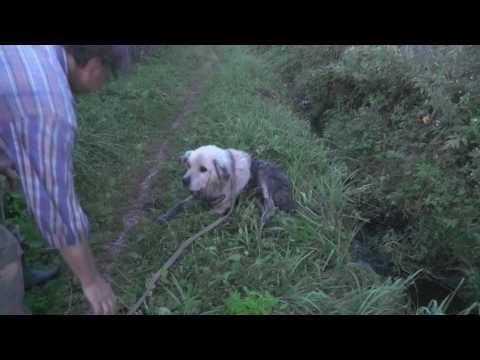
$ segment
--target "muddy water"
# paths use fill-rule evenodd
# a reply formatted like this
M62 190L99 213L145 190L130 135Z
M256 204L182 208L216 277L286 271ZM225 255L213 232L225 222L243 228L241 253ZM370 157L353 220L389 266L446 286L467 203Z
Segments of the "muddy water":
M461 274L451 273L442 277L434 278L430 276L420 274L411 286L407 290L411 300L415 308L426 306L427 307L432 300L436 300L439 305L450 293L451 295L462 279ZM403 274L397 271L391 258L374 247L368 239L368 234L362 232L352 241L352 257L353 261L364 267L369 269L384 277L405 278L409 274ZM457 314L468 307L468 304L457 294L453 299L447 310L447 314ZM375 231L375 229L371 229L368 231ZM377 232L376 237L380 236Z
M370 269L380 275L386 277L404 278L410 274L401 274L396 270L392 259L375 247L376 242L393 229L398 234L405 233L410 225L408 219L402 218L397 212L389 217L372 219L372 215L362 212L364 218L370 218L370 221L354 240L352 244L352 255L353 261L366 268ZM427 306L431 300L435 300L439 303L452 292L461 280L461 274L442 275L435 278L424 275L420 275L412 286L408 289L412 302L418 307ZM427 64L432 61L435 49L433 45L400 45L399 49L403 56L419 64ZM315 105L302 98L296 98L293 103L296 111L308 117L308 112ZM457 313L468 306L457 294L453 299L448 311L450 313ZM322 129L312 126L312 130L317 136L322 137ZM314 120L310 124L317 124Z

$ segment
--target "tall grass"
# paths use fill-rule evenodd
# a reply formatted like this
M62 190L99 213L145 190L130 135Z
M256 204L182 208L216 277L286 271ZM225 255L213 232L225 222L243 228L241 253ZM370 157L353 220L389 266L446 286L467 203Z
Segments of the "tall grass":
M269 314L381 314L404 313L409 304L404 292L409 281L385 279L352 263L350 253L351 242L355 234L358 218L352 203L365 189L351 186L351 174L341 162L330 162L326 145L310 132L308 123L297 117L281 100L284 95L283 87L269 65L261 61L245 47L228 46L215 49L223 60L214 76L210 79L201 99L200 106L190 118L188 129L179 132L175 148L177 154L207 144L242 149L279 164L293 181L295 196L300 205L299 213L291 217L279 212L261 234L256 224L259 214L248 194L243 194L232 221L202 238L189 249L183 258L159 284L143 311L152 314L167 308L169 313L224 314L232 311L232 306L248 307L241 311L251 312L254 308L260 313L267 311L258 302L264 295L269 299ZM159 266L175 249L179 243L214 219L197 206L189 209L183 217L166 225L146 224L141 244L132 239L131 246L136 246L142 260L126 259L121 268L138 284L143 284L155 266ZM180 182L184 170L177 161L173 160L163 172L168 181L157 181L157 190L163 201L159 210L152 214L152 220L187 195ZM131 302L142 292L141 285L122 294L126 303ZM259 299L250 294L261 294Z
M295 108L309 121L313 128L328 145L335 159L345 162L350 172L357 171L352 186L367 188L357 205L362 217L371 224L368 238L369 244L390 256L399 272L412 273L421 268L442 277L468 275L459 295L473 301L478 300L479 290L480 243L478 217L478 188L480 132L478 124L480 87L478 86L480 46L438 46L419 47L419 52L410 54L407 47L381 45L369 46L351 46L346 49L330 46L270 46L263 49L261 57L276 69L289 89L289 97Z

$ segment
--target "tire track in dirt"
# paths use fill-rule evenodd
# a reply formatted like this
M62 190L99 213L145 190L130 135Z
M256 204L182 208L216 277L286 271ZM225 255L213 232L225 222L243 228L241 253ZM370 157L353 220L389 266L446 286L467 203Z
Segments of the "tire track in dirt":
M151 188L153 179L161 175L161 169L170 156L168 150L170 146L170 138L175 135L175 131L180 127L184 125L187 117L198 108L200 99L207 81L213 74L219 64L220 60L215 51L211 48L211 55L197 72L194 76L194 80L189 87L189 91L181 110L174 119L163 142L152 146L150 152L156 155L155 163L141 183L134 199L122 219L123 229L116 239L112 242L107 251L107 255L109 259L106 269L106 276L110 278L110 271L115 262L122 250L126 248L126 242L129 232L137 225L141 222L145 215L145 205L151 200Z

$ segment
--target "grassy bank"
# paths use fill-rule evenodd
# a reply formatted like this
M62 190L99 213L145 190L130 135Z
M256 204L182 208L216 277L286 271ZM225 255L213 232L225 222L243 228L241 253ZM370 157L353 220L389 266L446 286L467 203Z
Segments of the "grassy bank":
M174 268L163 277L142 311L147 314L233 314L256 313L281 314L380 314L403 313L409 310L404 280L383 279L372 272L352 263L350 253L351 242L356 230L357 215L352 205L365 189L348 185L354 176L341 161L330 162L325 146L310 130L308 124L300 119L282 102L285 92L272 69L251 53L247 47L216 47L221 62L203 94L200 107L188 120L188 127L178 133L175 153L179 155L186 150L205 144L213 144L253 151L259 156L277 162L285 169L293 181L296 197L302 206L299 214L291 218L279 212L261 235L256 224L259 214L248 194L244 195L230 222L197 241ZM181 242L215 219L197 206L189 210L185 216L167 225L159 225L147 220L141 234L131 235L129 244L134 253L124 256L117 270L123 276L122 302L132 304L143 292L147 280L167 259ZM180 182L184 170L177 159L173 159L163 174L164 179L157 182L156 191L163 200L158 210L151 216L152 220L187 195Z
M428 60L405 57L396 46L263 46L256 49L267 62L276 69L289 88L289 95L297 111L310 121L313 130L328 143L335 157L344 161L350 171L356 171L355 186L370 186L356 205L365 221L362 239L392 260L395 273L410 274L423 267L425 276L453 289L462 277L466 279L459 293L469 304L480 298L479 225L478 147L480 143L478 127L479 103L478 68L479 46L433 46Z

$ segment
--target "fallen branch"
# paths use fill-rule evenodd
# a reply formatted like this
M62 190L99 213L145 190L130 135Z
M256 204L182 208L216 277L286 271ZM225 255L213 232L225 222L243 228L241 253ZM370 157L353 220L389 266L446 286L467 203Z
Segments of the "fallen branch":
M168 211L164 215L160 216L157 220L158 223L166 223L172 220L177 217L180 213L184 212L186 206L188 206L193 202L194 198L193 196L189 196L189 197L181 202L173 208Z
M191 237L183 242L176 251L161 268L160 270L156 272L148 284L146 290L137 302L129 308L127 315L133 315L144 302L149 294L155 287L156 283L162 275L164 273L174 264L183 253L187 247L191 245L194 241L215 228L224 222L230 216L234 209L236 201L236 196L233 196L230 208L227 214L213 222ZM231 188L231 194L234 194L235 184L235 162L233 156L229 152L232 162L232 172L230 184Z
M210 224L203 229L199 232L182 243L176 251L167 261L161 268L158 272L156 272L150 281L148 285L146 290L139 300L132 306L130 308L127 315L133 315L144 302L149 294L155 287L156 282L158 281L162 274L166 272L178 259L182 255L186 248L190 246L193 242L202 236L215 228L225 221L230 215L233 209L231 206L229 213L221 218Z

